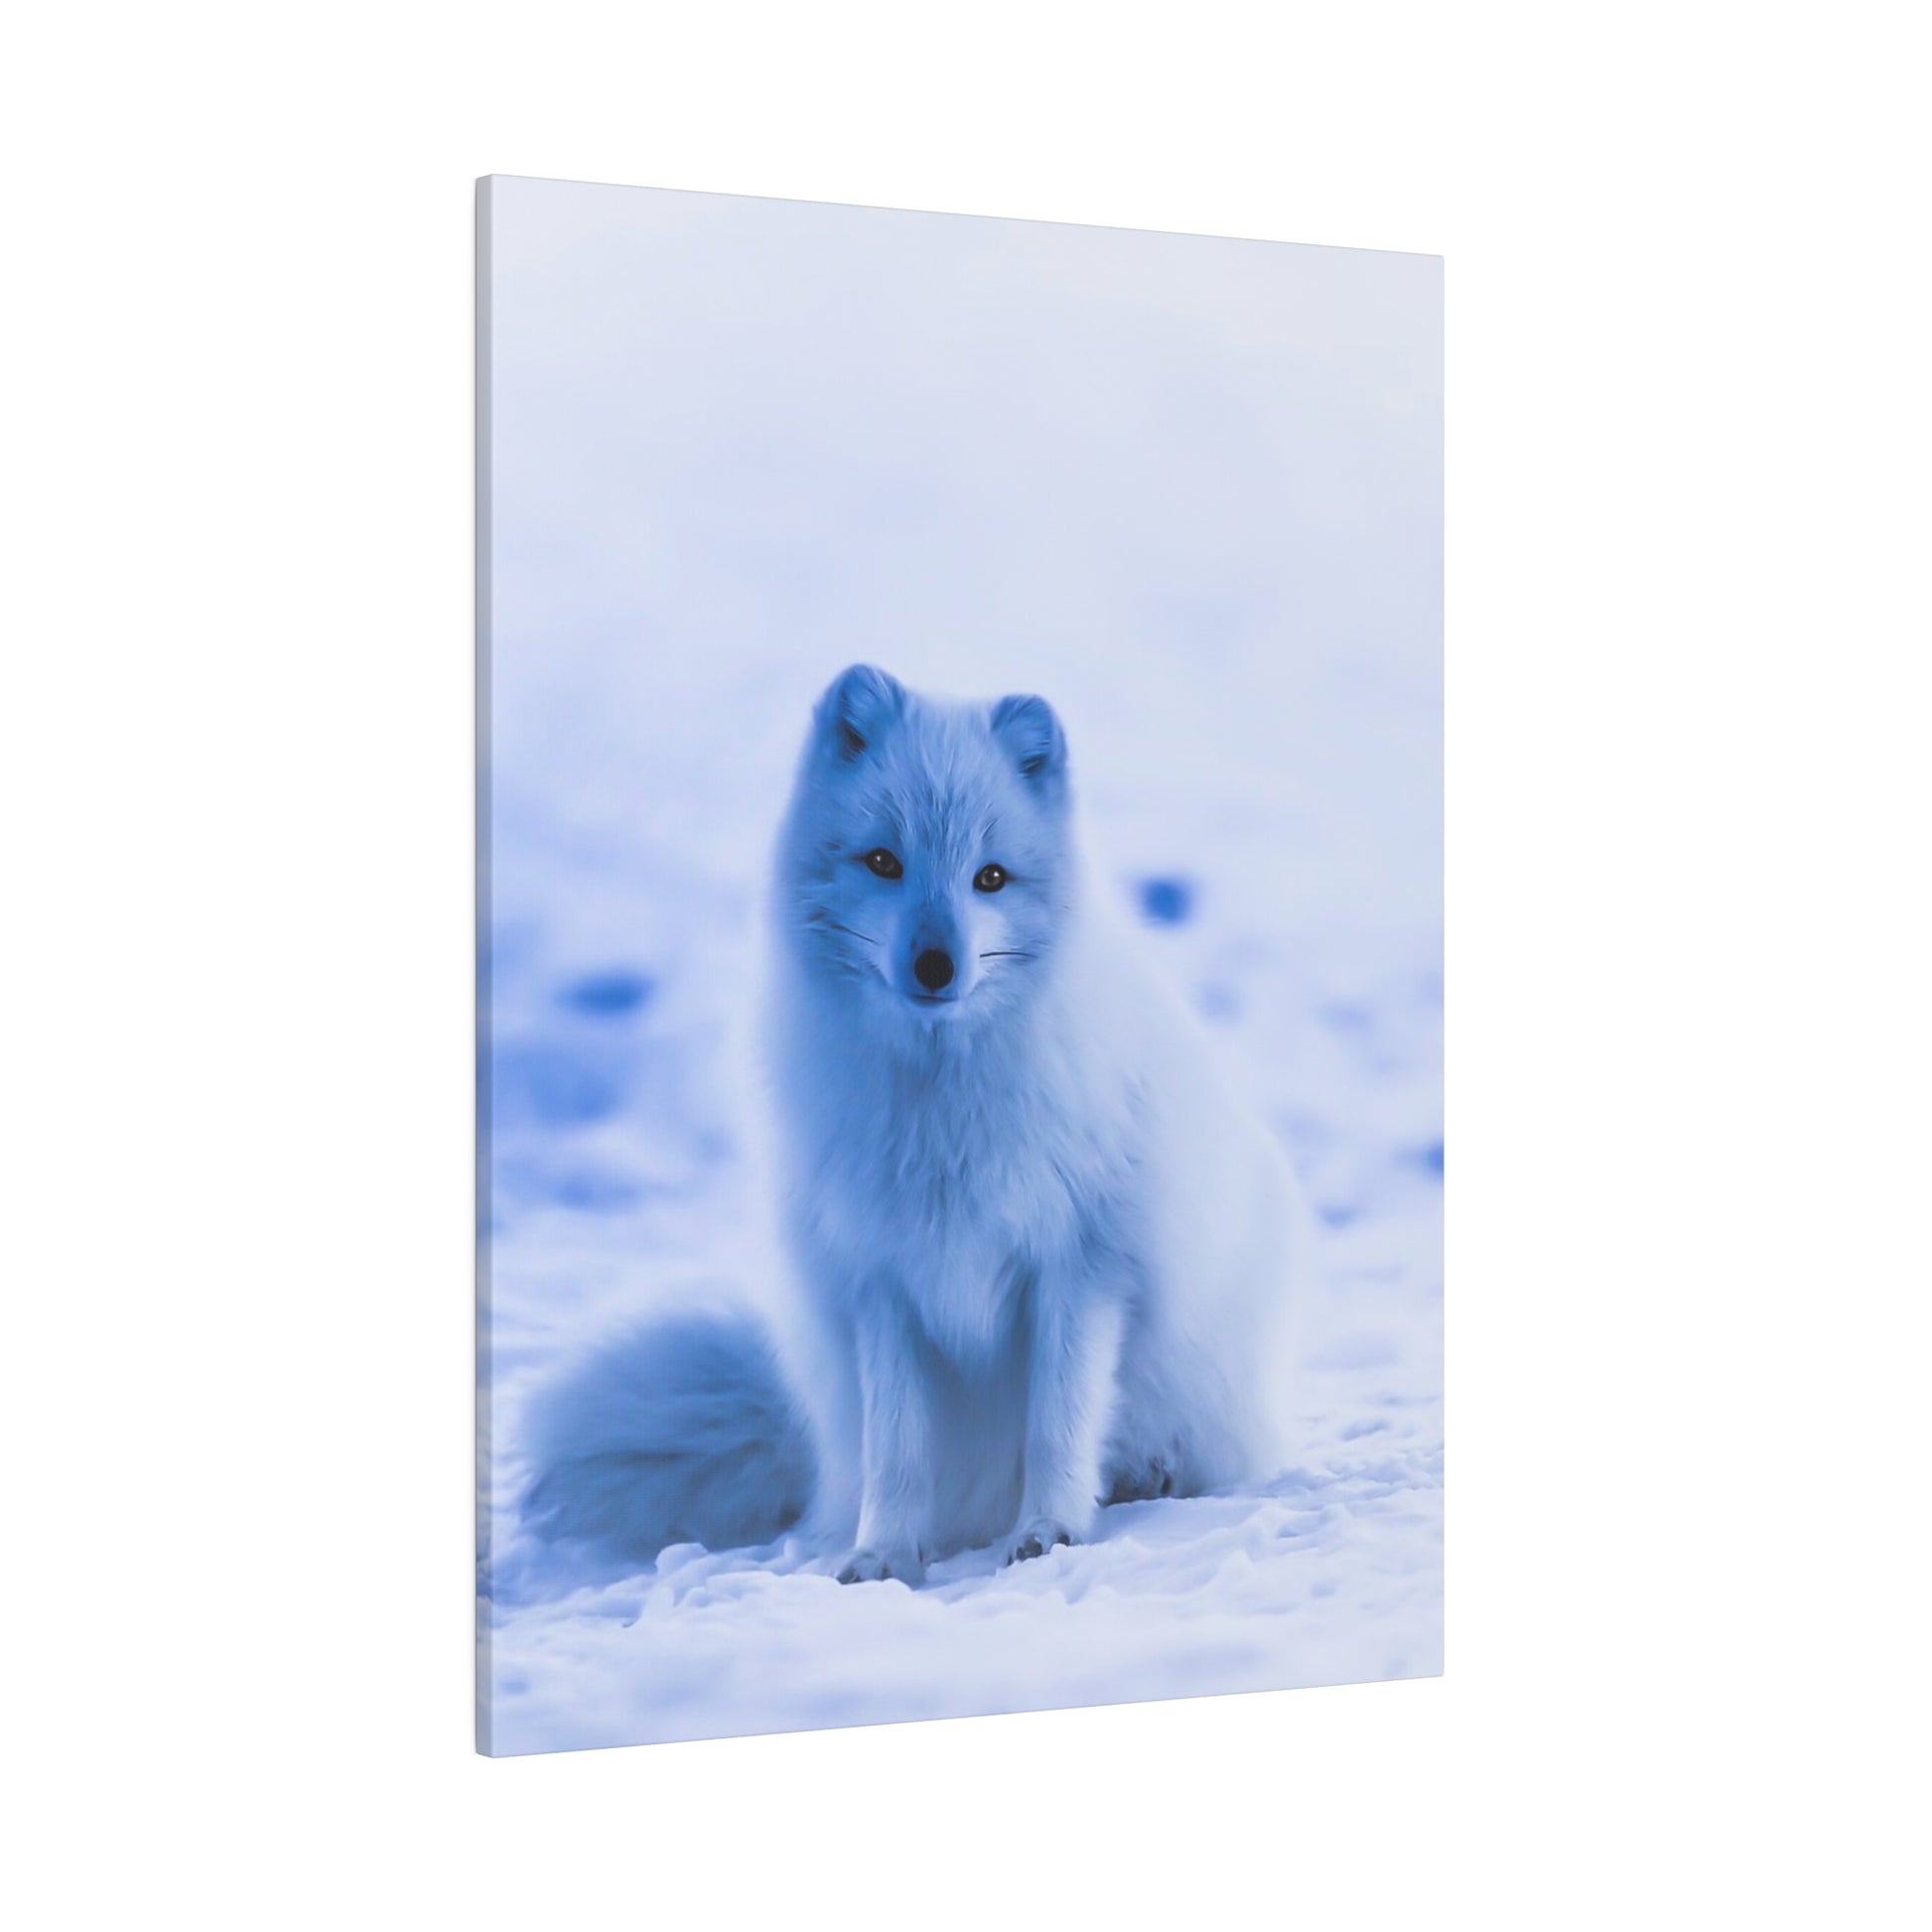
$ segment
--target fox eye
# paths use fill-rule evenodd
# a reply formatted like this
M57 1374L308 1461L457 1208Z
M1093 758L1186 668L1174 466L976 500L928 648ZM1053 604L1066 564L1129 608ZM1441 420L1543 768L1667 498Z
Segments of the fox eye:
M903 869L901 862L893 852L884 848L877 848L864 855L862 861L872 873L883 879L897 880L902 877Z
M976 891L986 894L998 893L1008 882L1008 875L1004 868L996 863L989 863L976 874L973 884Z

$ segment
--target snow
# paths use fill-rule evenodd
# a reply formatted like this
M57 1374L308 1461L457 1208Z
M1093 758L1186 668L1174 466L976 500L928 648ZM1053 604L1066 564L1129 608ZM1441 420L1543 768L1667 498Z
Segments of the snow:
M1441 282L1434 260L502 180L494 185L487 1126L481 1640L488 1747L502 1753L1423 1675L1442 1669ZM836 1585L830 1559L791 1540L754 1552L668 1551L643 1575L608 1574L533 1541L517 1520L520 1410L531 1389L664 1306L765 1304L786 1291L771 1219L754 1033L763 867L810 699L843 664L864 657L934 690L1043 692L1065 721L1094 860L1287 1144L1326 1229L1326 1268L1302 1328L1295 1466L1248 1493L1108 1509L1093 1542L1003 1571L983 1552L938 1565L926 1587Z

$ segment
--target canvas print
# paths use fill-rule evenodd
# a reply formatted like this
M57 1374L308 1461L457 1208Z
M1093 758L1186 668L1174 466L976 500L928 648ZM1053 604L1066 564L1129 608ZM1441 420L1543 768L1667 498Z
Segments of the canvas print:
M480 1195L479 1740L496 1755L1430 1675L1443 1661L1442 264L1436 257L494 177L479 199Z

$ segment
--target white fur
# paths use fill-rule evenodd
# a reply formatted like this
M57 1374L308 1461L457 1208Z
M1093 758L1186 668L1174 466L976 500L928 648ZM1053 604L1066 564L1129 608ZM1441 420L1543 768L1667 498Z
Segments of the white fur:
M822 699L807 742L775 865L770 1043L787 1185L787 1226L804 1294L785 1349L817 1442L816 1529L851 1550L843 1577L919 1579L929 1558L994 1541L1021 1558L1087 1535L1109 1497L1196 1492L1280 1469L1288 1379L1286 1324L1306 1236L1299 1196L1274 1139L1229 1090L1192 1016L1147 967L1136 932L1106 916L1076 850L1065 740L1040 699L954 706L913 695L881 672L855 666ZM956 970L940 1000L925 999L913 963L938 951ZM1001 891L977 892L973 880L991 862L1011 875ZM866 854L890 852L901 875L881 878Z

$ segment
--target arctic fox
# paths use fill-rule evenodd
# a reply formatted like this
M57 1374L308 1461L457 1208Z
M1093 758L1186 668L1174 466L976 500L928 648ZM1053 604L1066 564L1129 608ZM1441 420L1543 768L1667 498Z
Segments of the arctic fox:
M878 668L854 666L818 701L777 847L769 1045L797 1295L776 1353L741 1327L699 1315L646 1336L641 1352L597 1368L538 1410L531 1514L557 1534L603 1539L646 1556L668 1540L761 1541L804 1514L845 1581L921 1581L929 1560L994 1544L1010 1563L1088 1537L1103 1503L1200 1492L1283 1467L1288 1326L1308 1239L1300 1196L1274 1139L1224 1085L1188 1012L1140 964L1133 932L1112 919L1079 863L1065 736L1041 698L956 705L913 694Z

